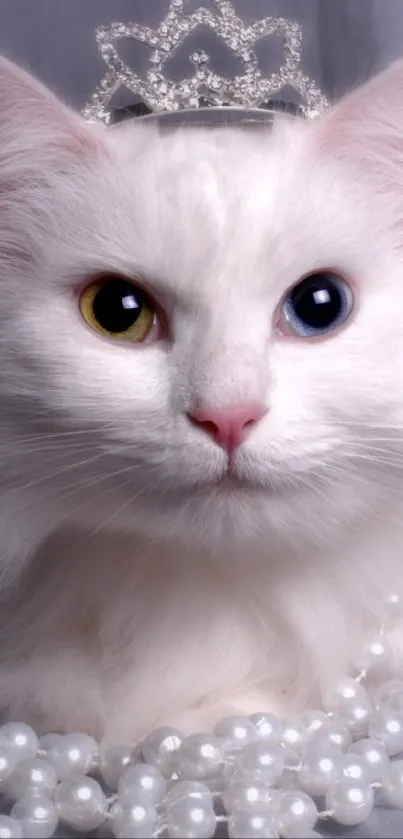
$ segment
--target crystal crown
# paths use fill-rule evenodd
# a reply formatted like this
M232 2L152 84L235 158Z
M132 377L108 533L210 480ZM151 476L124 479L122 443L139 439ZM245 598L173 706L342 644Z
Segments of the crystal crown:
M305 117L313 117L327 108L329 102L313 81L300 70L302 35L302 28L297 22L278 17L265 17L248 25L238 16L229 0L211 0L213 11L202 7L191 13L185 14L186 0L170 0L166 16L155 30L135 23L113 23L96 29L96 38L99 50L108 70L83 111L86 119L110 121L110 100L122 85L141 98L145 107L142 112L158 114L214 107L249 111L269 107L267 103L287 85L300 95L302 103L298 108ZM164 72L167 63L189 35L202 25L209 27L233 55L242 62L244 73L230 78L219 75L211 69L209 55L202 49L189 56L193 67L193 75L178 82L170 79ZM275 72L265 77L260 70L255 49L257 42L268 36L281 36L284 42L283 62ZM123 38L141 42L150 47L149 68L143 78L132 71L124 62L118 53L117 44Z

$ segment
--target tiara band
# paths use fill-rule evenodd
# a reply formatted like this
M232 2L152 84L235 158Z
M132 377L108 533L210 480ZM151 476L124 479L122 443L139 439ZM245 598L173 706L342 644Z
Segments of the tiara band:
M96 40L100 53L108 68L106 74L94 92L83 113L88 120L111 121L111 100L120 86L129 89L144 107L141 118L153 116L165 123L211 124L218 121L234 122L260 122L270 120L276 111L291 109L307 118L313 118L328 107L329 102L313 81L300 70L302 30L297 22L278 17L268 17L247 24L238 16L229 0L212 0L215 13L203 7L189 14L184 13L186 0L170 0L167 14L155 30L135 23L113 23L96 29ZM192 76L173 82L165 72L166 65L186 39L200 26L208 27L234 56L243 63L244 73L230 78L219 75L211 69L209 55L201 49L191 54L189 59L193 69ZM266 77L259 69L255 46L263 37L280 36L284 41L283 63L277 71ZM142 78L124 63L117 50L118 41L124 38L143 43L150 47L149 68ZM302 100L301 105L277 102L275 107L272 100L286 86L292 88ZM210 110L217 110L212 118L205 113Z

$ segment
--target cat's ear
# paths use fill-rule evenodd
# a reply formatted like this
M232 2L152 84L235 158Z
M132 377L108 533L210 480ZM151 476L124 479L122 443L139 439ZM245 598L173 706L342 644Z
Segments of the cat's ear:
M318 121L314 134L321 150L333 153L340 157L352 157L364 168L369 165L372 171L386 162L403 162L403 60L398 60L368 82L346 96Z
M84 153L98 146L99 139L98 132L91 127L71 109L66 106L46 87L27 72L5 58L0 56L0 160L14 149L16 154L27 153L43 155L66 153Z

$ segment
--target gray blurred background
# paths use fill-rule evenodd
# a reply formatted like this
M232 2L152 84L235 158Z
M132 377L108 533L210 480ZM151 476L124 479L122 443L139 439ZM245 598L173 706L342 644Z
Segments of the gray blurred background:
M164 14L168 5L167 0L0 0L0 52L29 68L72 105L83 107L106 68L97 51L94 38L94 28L102 23L133 20L153 26ZM302 22L305 32L303 71L315 79L324 92L332 99L366 78L392 58L403 54L403 0L233 0L236 11L247 20L268 15L281 15ZM224 54L211 35L201 32L196 45L194 37L172 63L172 76L187 74L189 53L198 46L206 46L215 59L217 69L229 68L232 57ZM137 72L148 60L147 47L127 41L118 46L122 57ZM272 39L259 47L262 69L275 69L280 57L278 43L274 44ZM189 11L202 5L209 7L210 0L188 0ZM121 104L128 104L127 97Z

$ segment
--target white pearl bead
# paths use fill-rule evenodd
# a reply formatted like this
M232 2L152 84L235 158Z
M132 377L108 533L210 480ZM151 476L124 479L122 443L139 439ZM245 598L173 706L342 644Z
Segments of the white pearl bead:
M255 726L251 720L247 717L235 715L224 718L218 722L214 729L214 734L221 739L222 739L226 748L240 748L258 739L258 735Z
M309 737L316 735L318 731L329 724L329 717L325 712L318 710L309 710L302 713L298 716L297 720L307 731Z
M383 743L389 756L394 756L400 753L403 749L403 715L388 708L383 708L375 712L371 721L369 731L371 737Z
M236 812L231 815L228 822L228 833L229 839L245 839L246 836L250 839L275 839L279 836L276 822L270 814L263 810L260 812Z
M128 766L123 772L120 778L118 786L118 791L120 800L123 806L130 806L133 800L136 803L141 801L145 805L156 806L160 804L166 794L167 786L167 782L158 769L152 766L138 764Z
M38 794L47 797L51 797L57 786L57 777L55 769L48 760L40 758L32 758L21 761L15 768L9 780L7 790L10 796L15 800L19 799L28 794Z
M282 742L286 748L300 755L306 747L309 736L308 730L303 725L298 722L289 722L284 725L282 736Z
M403 715L403 692L398 692L396 691L382 707L398 712L401 715Z
M49 839L53 834L57 826L59 819L57 808L53 802L47 798L36 795L27 795L16 802L11 811L11 817L19 822L22 828L23 835L32 839Z
M346 702L354 700L364 701L364 700L368 699L368 695L364 687L357 681L351 678L343 678L338 684L335 690L325 698L325 708L330 711L336 712L340 710Z
M382 612L385 617L390 619L395 620L401 616L403 612L403 602L401 596L395 592L396 593L391 592L385 599L382 605Z
M347 729L353 737L364 737L368 735L370 721L374 710L371 702L367 699L353 699L344 703L335 716L334 721L339 723Z
M54 766L59 780L63 780L74 774L86 774L93 766L95 761L99 755L99 747L95 739L86 734L78 733L74 733L66 736L52 745L48 752L48 758Z
M298 776L301 788L311 796L324 796L330 787L339 775L343 758L343 753L333 750L328 750L314 746L310 746L305 753Z
M78 831L85 832L96 829L102 825L106 819L108 806L106 797L97 781L84 775L76 774L61 782L55 794L55 801L61 819Z
M20 824L17 820L6 815L0 815L0 839L22 839L23 835L22 828Z
M298 761L295 767L286 767L281 778L280 786L282 791L291 790L295 790L300 789L299 776L299 772L302 758L298 757ZM308 792L307 790L303 790L304 792Z
M110 814L110 824L112 832L117 839L145 839L145 837L152 837L157 826L158 816L155 807L141 803L135 803L130 807L124 809L118 801L111 809Z
M321 834L316 831L307 829L300 830L298 827L296 830L288 834L288 839L322 839Z
M289 748L283 745L284 754L285 768L284 772L285 774L288 770L292 770L300 765L301 759L301 755ZM303 749L301 753L302 754L306 751Z
M43 735L39 738L38 745L38 752L48 752L51 747L61 740L64 739L64 735L57 733L51 733Z
M396 680L392 680L385 683L376 690L374 696L374 703L377 708L383 708L381 707L391 708L402 713L403 711L403 682Z
M403 760L398 760L391 763L386 770L383 779L383 793L388 803L393 807L403 809Z
M117 790L119 780L125 768L130 764L132 756L133 749L132 745L128 744L115 745L108 743L101 744L100 753L101 762L100 767L101 775L106 785L113 790Z
M373 782L380 781L389 764L389 758L385 746L380 742L370 738L366 738L358 741L351 746L350 753L357 753L364 761L368 770L370 781Z
M143 763L142 750L142 742L140 742L134 748L133 747L131 752L130 763L134 765L134 764Z
M371 782L370 772L364 758L357 754L350 752L348 754L343 756L338 780L347 779L365 784L370 784Z
M281 742L283 726L282 722L276 715L267 713L257 713L250 715L248 719L252 722L260 739L278 744Z
M280 779L284 769L284 749L278 745L260 741L246 745L237 759L237 767L240 773L245 772L253 772L256 777L268 784L275 784Z
M312 798L303 792L295 791L282 792L280 799L280 809L278 815L276 815L280 835L288 839L289 834L298 829L302 830L311 829L315 826L318 816L317 807Z
M147 736L142 745L142 757L147 764L156 766L166 777L170 776L178 750L185 738L182 732L177 729L168 727L162 727L155 730Z
M7 748L0 747L0 792L5 792L8 786L9 780L13 772L19 761L18 756L15 751L11 751Z
M365 644L360 654L357 658L356 663L358 670L367 672L378 676L386 672L390 667L392 659L392 651L389 643L384 636L380 635L374 638Z
M370 785L346 779L335 783L326 794L326 808L331 811L333 818L342 825L351 826L362 823L371 813L373 808L373 791Z
M210 839L214 836L216 829L216 817L213 808L203 800L187 799L179 800L172 804L166 814L166 826L170 839Z
M279 791L269 786L263 781L255 779L253 775L239 775L236 773L231 780L222 794L222 801L227 814L237 810L249 810L261 807L269 807L271 811L278 810L280 803L280 795Z
M211 790L203 783L195 781L175 781L164 799L164 807L167 809L179 800L190 798L197 800L202 800L211 807L213 806L213 796Z
M193 734L186 738L183 742L178 752L177 759L178 770L181 778L188 780L202 780L215 777L222 772L224 765L224 754L222 744L217 736L209 734Z
M310 744L326 749L336 748L338 750L346 751L352 745L352 736L345 726L337 722L333 722L328 725L321 728L310 740Z
M34 757L38 747L38 739L32 728L24 723L11 722L0 726L0 748L6 748L11 753L15 754L19 761L27 758Z

